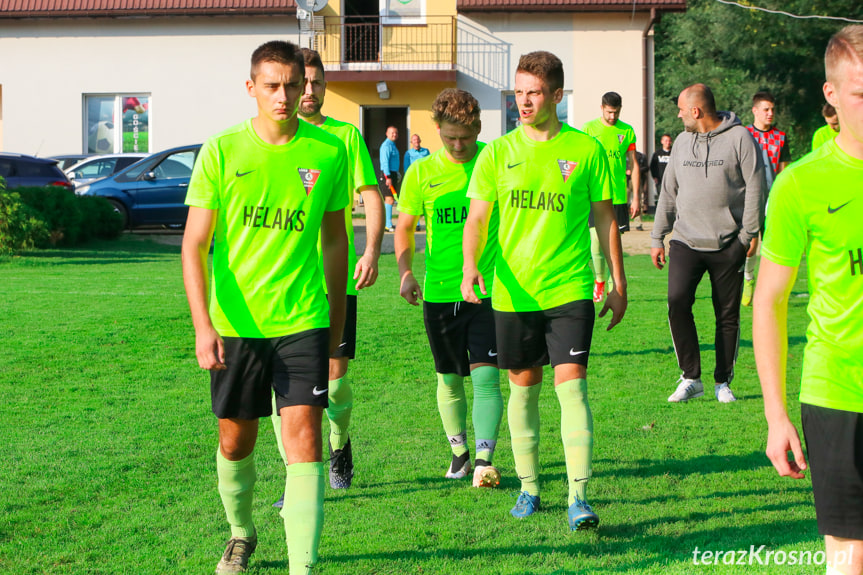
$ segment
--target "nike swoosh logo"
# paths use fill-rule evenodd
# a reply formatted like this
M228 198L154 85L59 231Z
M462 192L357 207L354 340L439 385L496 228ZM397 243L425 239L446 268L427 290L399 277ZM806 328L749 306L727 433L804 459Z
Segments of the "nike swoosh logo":
M510 169L511 169L520 165L524 163L524 161L513 164L507 164L507 168Z
M489 350L488 355L490 357L495 357L499 354L496 352L491 351L493 350Z
M342 342L338 347L344 347L346 346L346 342Z
M443 182L439 182L437 183L431 184L430 182L429 186L430 188L434 188L440 185L442 185Z
M242 177L251 173L255 171L256 170L251 170L246 172L242 172L242 173L238 170L237 169L236 176L237 178Z
M531 476L520 476L519 474L518 479L521 481L523 481L531 478Z
M832 214L838 211L849 204L849 203L854 200L850 200L840 205L835 208L833 208L828 205L828 214Z
M318 396L320 396L327 393L329 391L326 389L320 390L315 386L312 391L313 395Z
M570 356L575 356L588 353L586 352L588 351L575 351L574 348L571 348L569 352Z

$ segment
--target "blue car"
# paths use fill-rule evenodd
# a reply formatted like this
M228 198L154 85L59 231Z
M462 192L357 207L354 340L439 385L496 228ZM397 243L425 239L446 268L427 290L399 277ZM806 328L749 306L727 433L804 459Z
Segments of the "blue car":
M106 198L123 218L125 228L134 228L142 226L181 226L185 224L188 208L184 202L194 163L201 146L201 144L174 148L150 155L112 176L81 187L76 191L80 195L98 196Z

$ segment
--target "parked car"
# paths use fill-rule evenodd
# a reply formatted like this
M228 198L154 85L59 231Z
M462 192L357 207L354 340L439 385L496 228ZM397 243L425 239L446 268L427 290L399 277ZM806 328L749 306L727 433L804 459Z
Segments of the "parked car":
M149 155L144 153L127 153L123 154L110 154L93 156L85 159L64 170L77 189L88 183L113 175Z
M7 189L29 186L60 186L73 191L74 186L58 166L56 161L52 159L42 158L21 154L5 153L0 153L0 175L5 179Z
M188 208L185 204L185 198L194 163L201 146L201 144L173 148L150 155L112 176L84 185L77 190L77 194L105 197L123 218L126 229L150 225L179 226L185 224Z
M68 168L77 163L92 156L94 154L65 154L63 155L57 155L48 157L48 158L56 161L61 170L65 172Z

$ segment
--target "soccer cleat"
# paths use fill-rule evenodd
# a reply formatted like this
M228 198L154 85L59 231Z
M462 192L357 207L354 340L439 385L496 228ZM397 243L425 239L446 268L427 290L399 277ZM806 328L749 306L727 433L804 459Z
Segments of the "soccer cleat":
M354 469L352 457L351 440L349 439L342 449L334 450L328 442L330 456L329 467L329 472L330 486L334 489L346 489L350 487L354 473Z
M282 509L284 505L284 493L280 498L279 500L274 503L273 503L272 507L279 509Z
M754 291L755 283L755 278L751 279L745 279L744 281L741 299L741 305L747 307L751 305Z
M385 232L392 233L395 231L395 227L393 226L386 226L385 228Z
M576 498L574 503L568 508L568 520L571 531L585 530L598 527L599 522L599 518L586 501Z
M257 544L257 537L246 538L242 537L234 537L229 540L225 551L215 571L216 575L243 573L247 571L248 563L251 556L254 552Z
M535 513L539 509L540 503L540 495L532 496L526 491L522 491L519 496L515 505L510 512L513 517L521 519L529 516Z
M606 282L601 282L595 281L594 285L593 296L593 302L598 303L603 300L605 294L605 290Z
M471 472L470 453L466 452L459 456L453 455L451 464L444 476L449 479L460 479L466 477Z
M721 403L728 403L735 402L736 398L729 387L728 383L720 383L715 385L715 395L717 400Z
M679 382L675 391L668 399L669 402L685 402L691 399L703 396L703 382L699 379L687 379L681 376L678 382Z
M477 487L492 488L496 487L500 484L501 474L493 465L486 465L484 466L477 466L474 472L472 486Z

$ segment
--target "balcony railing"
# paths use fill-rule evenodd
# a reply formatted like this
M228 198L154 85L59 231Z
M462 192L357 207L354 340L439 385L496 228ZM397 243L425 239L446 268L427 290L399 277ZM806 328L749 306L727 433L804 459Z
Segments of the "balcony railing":
M393 23L390 19L373 16L325 17L322 25L313 26L317 29L309 32L312 37L311 45L318 51L327 70L456 70L456 18L451 16L425 16L423 24L411 24Z

